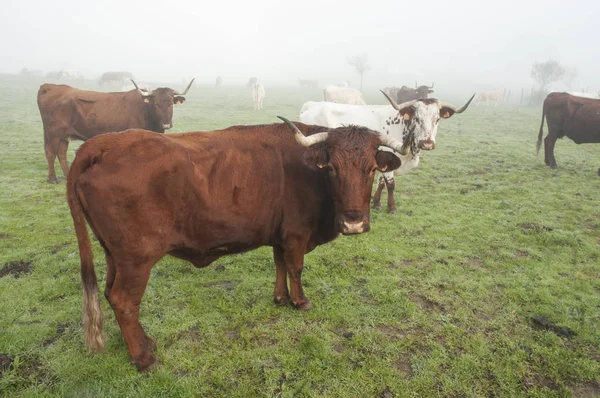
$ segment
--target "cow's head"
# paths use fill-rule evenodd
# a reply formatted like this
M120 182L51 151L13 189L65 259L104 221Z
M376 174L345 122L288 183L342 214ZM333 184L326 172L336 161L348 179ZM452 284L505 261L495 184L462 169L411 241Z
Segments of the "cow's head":
M428 98L428 95L433 93L434 92L433 87L434 87L434 83L432 83L432 86L425 86L427 85L417 86L416 84L415 90L416 98L420 99L421 98Z
M421 150L431 150L435 149L435 141L439 122L441 118L449 118L456 113L461 113L465 111L475 96L474 94L465 105L458 109L452 105L446 103L440 102L436 99L418 99L398 104L385 93L381 91L393 107L399 112L397 118L387 123L400 123L404 126L403 139L403 144L397 151L402 155L407 155L410 151L414 156Z
M370 199L375 171L392 171L401 166L401 160L391 151L380 150L380 146L398 147L402 144L392 140L364 127L354 126L341 127L314 134L307 137L293 124L283 117L279 117L287 124L294 133L296 141L302 146L308 148L304 154L304 162L310 167L326 173L335 210L337 224L340 232L344 234L357 234L370 231Z
M162 132L172 127L173 104L180 104L185 101L185 97L183 97L189 90L195 79L192 79L183 93L180 93L170 88L160 88L150 91L145 91L139 88L133 79L130 79L142 97L144 104L154 123Z

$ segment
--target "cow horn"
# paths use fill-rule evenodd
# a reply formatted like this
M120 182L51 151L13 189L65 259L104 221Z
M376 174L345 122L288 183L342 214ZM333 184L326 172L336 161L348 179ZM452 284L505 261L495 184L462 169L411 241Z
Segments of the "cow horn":
M442 102L439 103L440 107L446 107L451 109L455 112L453 113L461 113L465 111L468 107L471 102L475 96L475 94L473 94L473 95L464 106L459 109L457 109L452 105Z
M195 78L193 78L190 82L187 87L183 93L179 93L178 91L174 91L174 95L186 95L194 81L195 81Z
M388 100L393 107L397 110L400 111L408 106L412 105L416 102L414 100L398 104L384 92L385 91L380 90Z
M432 86L428 87L431 89L435 88L434 87L435 82L432 82Z
M402 155L406 155L408 152L410 137L407 137L406 143L402 143L400 140L396 140L389 136L380 134L380 138L383 146L390 148L396 152L400 153Z
M151 96L152 94L152 93L148 91L144 91L140 89L133 79L130 79L133 84L140 94L144 97Z
M328 132L317 133L307 137L303 135L301 131L292 123L287 119L280 116L276 116L280 119L288 125L288 126L294 133L295 138L298 143L299 144L304 147L309 147L315 144L322 142L326 140L328 136Z

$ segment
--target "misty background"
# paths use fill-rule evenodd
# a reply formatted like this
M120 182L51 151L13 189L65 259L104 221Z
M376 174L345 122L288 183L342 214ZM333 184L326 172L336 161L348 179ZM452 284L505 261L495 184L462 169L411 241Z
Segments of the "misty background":
M597 32L600 13L600 1L516 1L488 2L467 0L414 2L390 1L334 1L308 0L293 2L266 0L239 2L160 1L156 0L91 2L67 0L24 0L5 2L0 17L0 73L17 74L23 68L47 72L64 68L81 70L87 79L95 79L106 71L132 71L137 80L181 83L183 78L195 76L199 84L214 84L216 76L222 76L225 84L244 84L250 76L257 76L264 85L297 85L297 79L316 79L322 85L350 80L354 88L359 86L359 76L345 60L349 56L367 52L371 70L366 73L364 83L365 89L396 85L430 84L435 80L436 87L464 91L510 87L532 88L535 84L529 75L534 61L558 60L563 66L578 70L572 89L576 91L586 88L597 91L600 87L600 45Z

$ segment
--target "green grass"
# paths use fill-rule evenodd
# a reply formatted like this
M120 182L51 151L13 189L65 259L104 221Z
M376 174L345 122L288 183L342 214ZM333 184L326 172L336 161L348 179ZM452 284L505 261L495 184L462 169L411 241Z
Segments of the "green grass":
M86 351L81 328L81 287L76 239L66 201L64 178L58 186L46 183L47 169L43 149L42 126L36 103L37 84L0 76L0 267L19 261L31 263L31 273L0 278L0 351L13 361L6 367L0 355L0 396L173 396L490 397L548 397L593 396L600 394L600 258L599 146L574 144L562 139L555 148L559 170L550 170L534 152L541 110L511 107L474 108L441 123L436 151L424 154L419 168L396 180L398 214L372 211L372 232L354 237L342 237L306 256L305 291L314 308L306 313L271 303L275 273L270 248L223 258L208 268L198 269L173 258L164 258L154 269L142 306L141 321L149 335L157 339L160 366L148 374L139 374L129 362L126 346L108 303L102 297L107 345L106 353L93 356ZM277 122L276 114L295 119L304 100L320 100L320 91L268 87L264 112L253 112L250 92L241 87L214 88L194 85L185 104L175 108L174 131L207 130L233 125ZM578 333L571 340L534 326L530 318L539 315ZM103 283L106 268L98 245L94 244L97 274ZM384 103L375 90L366 96L369 103ZM73 142L68 153L71 161L78 143Z

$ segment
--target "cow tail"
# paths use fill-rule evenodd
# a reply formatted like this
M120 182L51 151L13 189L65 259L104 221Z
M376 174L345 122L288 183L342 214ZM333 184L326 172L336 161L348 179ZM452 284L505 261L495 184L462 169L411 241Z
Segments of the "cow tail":
M67 179L67 198L73 220L79 248L81 267L81 273L83 289L83 325L87 348L97 352L104 350L104 345L102 333L103 325L103 320L102 309L99 301L97 280L94 268L93 255L90 238L87 229L84 211L81 201L77 193L76 183L78 178L93 162L93 157L86 151L81 148L76 158L72 164Z
M539 152L541 148L543 134L543 130L545 114L545 101L544 101L542 113L542 116L540 128L536 145L536 154L539 154Z

